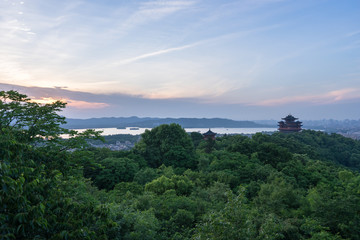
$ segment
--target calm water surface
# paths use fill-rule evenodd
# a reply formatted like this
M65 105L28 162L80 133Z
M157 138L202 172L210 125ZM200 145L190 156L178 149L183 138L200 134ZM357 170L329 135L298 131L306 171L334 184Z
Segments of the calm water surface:
M218 134L253 134L259 132L272 132L277 131L277 128L211 128L211 132L212 131ZM103 131L102 135L106 135L125 134L138 135L144 133L146 129L151 130L151 128L132 128L128 127L123 129L111 128L95 128L95 130L99 131ZM207 132L210 128L185 128L186 133L187 132L196 132L203 133ZM73 129L81 132L87 129Z

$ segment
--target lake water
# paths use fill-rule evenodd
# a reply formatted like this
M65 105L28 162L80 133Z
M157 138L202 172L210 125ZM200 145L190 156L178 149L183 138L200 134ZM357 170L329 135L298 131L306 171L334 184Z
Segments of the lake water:
M272 132L277 131L277 128L211 128L211 132L212 131L218 134L253 134L259 132ZM102 131L103 131L102 135L106 135L125 134L138 135L144 133L146 129L151 130L151 128L132 128L128 127L123 129L111 128L96 128L93 130ZM187 132L198 132L203 134L209 130L209 128L185 128L186 133ZM81 132L87 129L73 129Z

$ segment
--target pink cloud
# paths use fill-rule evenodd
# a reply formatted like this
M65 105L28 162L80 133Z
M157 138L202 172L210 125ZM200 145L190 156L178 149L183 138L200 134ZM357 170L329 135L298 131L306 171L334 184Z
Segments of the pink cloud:
M67 106L80 109L95 109L104 108L110 106L109 104L105 103L90 102L74 100L68 99L66 102L68 103Z
M258 102L254 104L249 104L251 105L264 106L271 106L282 105L290 103L295 103L304 102L316 104L325 104L334 103L343 100L358 98L360 98L360 89L350 88L346 88L348 89L343 89L332 91L325 93L317 95L294 96L290 96L274 99L270 99Z
M52 103L58 100L62 101L67 103L67 107L70 107L80 109L95 109L104 108L110 106L109 104L105 103L92 102L82 101L70 99L55 99L51 97L42 97L38 99L34 98L33 97L32 101L35 102L42 104L45 104Z

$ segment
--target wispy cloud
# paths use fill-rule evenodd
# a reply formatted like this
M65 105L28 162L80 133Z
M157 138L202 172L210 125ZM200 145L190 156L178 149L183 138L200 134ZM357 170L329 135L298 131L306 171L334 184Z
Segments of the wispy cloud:
M150 21L159 20L167 16L190 7L195 4L195 1L172 1L156 0L158 1L153 1L142 3L139 7L122 25L123 28L128 29L146 23Z
M169 53L183 50L201 45L202 45L215 42L233 38L237 38L242 37L249 35L254 34L261 32L267 31L281 27L281 25L277 24L275 25L267 26L263 27L246 30L233 33L226 34L210 38L198 41L198 42L177 47L169 48L156 51L144 54L134 57L126 59L114 63L112 64L116 66L123 65L135 62L144 59L152 57Z
M356 35L359 35L360 34L360 30L358 30L356 31L351 32L347 34L346 33L346 37L352 37Z
M341 89L328 92L323 94L315 95L310 95L289 96L281 98L273 99L266 100L258 102L254 104L250 104L248 105L263 106L276 106L294 103L303 103L322 104L326 104L335 103L344 100L359 98L360 98L360 89L354 88L348 88L344 89Z
M131 63L144 59L152 57L169 53L176 51L179 51L199 45L199 43L194 43L196 44L190 44L178 47L170 48L157 51L145 54L140 55L135 57L126 59L118 62L114 63L115 67L117 65L123 65Z

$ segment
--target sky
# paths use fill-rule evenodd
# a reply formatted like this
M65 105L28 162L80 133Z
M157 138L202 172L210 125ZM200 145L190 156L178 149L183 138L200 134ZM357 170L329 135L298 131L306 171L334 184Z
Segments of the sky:
M26 94L40 104L60 99L68 103L63 115L70 118L145 116L152 117L218 117L242 120L280 119L290 113L301 119L360 119L360 0L152 0L148 1L142 0L0 0L0 90L16 90Z

